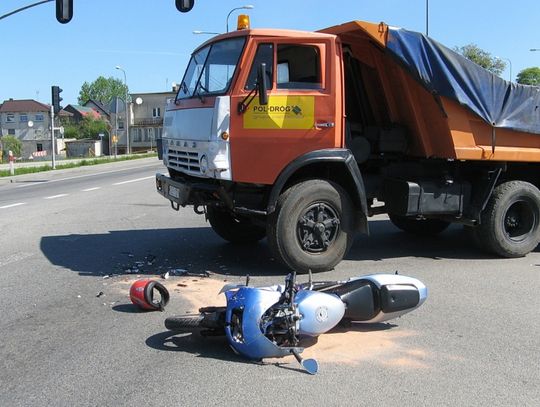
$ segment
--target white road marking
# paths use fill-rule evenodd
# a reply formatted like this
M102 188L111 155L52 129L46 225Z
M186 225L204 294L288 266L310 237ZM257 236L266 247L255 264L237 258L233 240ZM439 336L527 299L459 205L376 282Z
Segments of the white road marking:
M45 199L55 199L63 197L68 196L68 194L60 194L56 195L43 198Z
M19 202L21 203L16 203L3 206L0 206L0 209L4 209L8 208L15 207L27 204L23 202Z
M131 180L120 182L112 184L113 185L121 185L129 183L136 182L153 178L155 178L155 175L154 175L146 177L140 178L139 178Z
M130 167L131 168L125 168L121 169L102 172L82 175L57 179L48 180L41 182L31 183L29 184L17 185L16 188L21 188L52 183L56 182L89 177L96 176L113 173L125 171L130 171L134 169ZM141 168L150 167L156 166L155 162L154 164L150 164L137 167L137 169Z
M87 192L97 190L102 188L100 187L92 187L94 188L89 188L81 190L84 192Z

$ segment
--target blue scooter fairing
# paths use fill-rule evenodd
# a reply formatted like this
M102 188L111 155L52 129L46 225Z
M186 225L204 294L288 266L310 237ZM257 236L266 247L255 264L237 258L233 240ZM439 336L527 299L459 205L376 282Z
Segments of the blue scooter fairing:
M279 347L265 336L261 330L260 323L263 314L273 305L278 302L281 296L281 292L270 287L265 288L241 287L237 290L226 291L227 307L225 319L225 333L230 344L234 351L242 355L251 359L259 360L263 358L282 357L292 354L290 348L283 347ZM236 327L233 333L231 326Z

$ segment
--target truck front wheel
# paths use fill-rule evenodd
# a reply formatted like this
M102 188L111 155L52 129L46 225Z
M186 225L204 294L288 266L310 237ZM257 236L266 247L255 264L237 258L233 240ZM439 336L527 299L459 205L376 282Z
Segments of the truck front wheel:
M268 241L275 257L291 269L301 273L326 271L331 269L343 259L352 244L354 236L354 213L352 204L348 195L340 185L324 180L309 180L295 185L284 192L279 198L276 209L269 217L267 231Z
M265 228L254 224L248 218L236 217L230 212L209 206L206 209L207 218L213 230L221 237L229 242L241 244L246 243L254 243L264 238L266 234Z
M521 181L510 181L499 185L495 188L489 201L481 216L481 224L474 228L476 240L480 242L482 247L503 257L511 258L524 256L534 249L540 243L540 191L532 184Z

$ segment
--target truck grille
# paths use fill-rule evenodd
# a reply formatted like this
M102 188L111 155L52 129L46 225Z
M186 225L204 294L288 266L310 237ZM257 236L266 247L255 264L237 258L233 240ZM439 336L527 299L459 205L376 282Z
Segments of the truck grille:
M200 168L198 153L196 151L192 151L170 147L168 149L168 166L173 168L177 168L185 172L189 172L199 174L201 173Z

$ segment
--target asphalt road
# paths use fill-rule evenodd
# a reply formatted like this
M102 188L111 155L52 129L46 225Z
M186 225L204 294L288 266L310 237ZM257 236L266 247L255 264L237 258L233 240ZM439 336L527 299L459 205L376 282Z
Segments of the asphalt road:
M524 406L540 406L540 251L520 259L496 259L473 248L460 227L452 227L435 239L415 238L396 229L384 216L371 220L371 237L359 236L346 260L333 271L315 276L322 279L344 278L363 274L395 271L421 279L429 288L429 300L419 309L390 324L324 335L307 353L318 358L322 369L316 377L300 372L294 359L255 364L234 355L223 338L171 336L163 327L165 317L219 301L216 292L224 282L241 282L248 273L254 285L281 282L286 272L272 260L265 241L248 248L236 248L217 237L204 220L190 209L172 210L168 202L155 192L154 173L165 169L154 158L100 166L15 177L12 182L0 179L0 406L10 406L255 405L277 405ZM172 300L164 312L140 312L128 302L127 289L136 276L158 275L173 268L213 272L209 279L174 277L167 280Z

